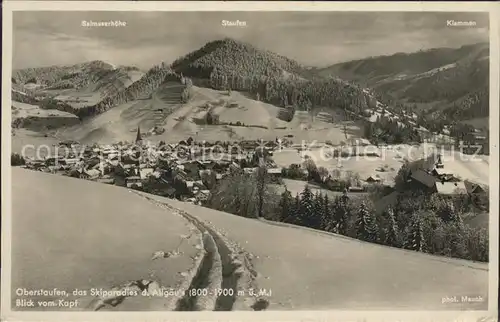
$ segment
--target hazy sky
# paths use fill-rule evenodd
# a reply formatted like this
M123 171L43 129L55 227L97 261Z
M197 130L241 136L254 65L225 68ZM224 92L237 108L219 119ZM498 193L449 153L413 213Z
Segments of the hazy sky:
M18 68L77 63L100 59L114 64L133 65L142 68L148 68L163 61L170 62L212 40L228 37L245 41L261 48L270 50L294 59L305 65L326 66L334 63L372 56L392 54L398 52L411 52L434 47L458 47L465 44L488 41L488 15L481 13L436 13L312 12L126 12L13 12L13 67ZM126 22L126 27L81 27L81 21L104 21L117 20ZM466 21L476 21L476 27L447 27L447 20ZM247 27L222 27L221 20L238 20L246 22Z

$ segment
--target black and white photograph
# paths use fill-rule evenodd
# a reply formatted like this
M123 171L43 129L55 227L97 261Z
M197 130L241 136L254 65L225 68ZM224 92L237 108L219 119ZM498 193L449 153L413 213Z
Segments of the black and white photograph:
M355 11L315 10L265 10L198 10L141 10L138 2L133 10L102 10L77 10L66 4L63 10L14 10L10 3L10 19L4 22L4 50L11 53L4 60L2 95L3 144L2 159L11 161L2 168L2 277L3 319L17 312L51 312L286 311L375 311L486 312L497 312L497 273L497 233L498 195L498 92L491 101L490 88L493 78L497 85L498 51L489 40L496 14L484 5L473 11L442 5L447 10Z

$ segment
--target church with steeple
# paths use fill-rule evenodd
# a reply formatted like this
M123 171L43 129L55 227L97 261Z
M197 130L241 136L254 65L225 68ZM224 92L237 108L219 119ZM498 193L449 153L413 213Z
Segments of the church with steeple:
M140 131L140 127L138 125L136 139L135 143L137 144L141 144L142 142L142 136Z

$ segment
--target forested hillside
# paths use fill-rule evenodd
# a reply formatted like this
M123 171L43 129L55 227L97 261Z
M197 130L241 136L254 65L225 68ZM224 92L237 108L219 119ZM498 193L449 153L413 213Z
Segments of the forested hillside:
M99 61L70 66L33 68L14 71L12 79L14 88L24 90L29 95L24 95L20 90L12 91L12 100L38 105L43 109L55 109L76 115L81 119L99 114L113 107L136 99L149 98L154 91L165 81L172 80L180 82L184 80L165 65L155 66L148 71L138 81L133 81L127 78L125 73L138 70L134 67L122 66L116 68L109 64ZM81 102L79 107L60 99L55 95L51 95L53 90L80 89L90 93L101 93L101 97L97 102L86 104ZM188 95L187 91L182 94L186 100Z
M115 106L138 99L145 98L149 98L156 89L163 83L168 80L186 83L186 80L178 75L170 69L163 66L154 66L139 80L126 89L106 98L102 101L95 105L91 106L75 111L75 114L82 118L83 118L99 114ZM188 95L187 93L188 89L183 94L183 98L187 99Z
M182 57L173 62L172 67L175 70L189 76L196 76L202 78L208 78L214 69L217 69L221 74L228 75L234 74L244 76L250 75L261 76L281 76L283 72L286 72L299 75L306 70L297 62L280 55L267 51L258 49L249 44L231 39L225 37L225 39L213 41L208 43L201 48Z
M284 108L279 117L290 122L296 110L310 111L339 108L354 116L364 114L366 109L377 109L377 99L396 112L409 111L419 114L418 124L440 131L444 124L487 117L489 113L489 44L468 45L457 49L443 48L413 53L371 58L338 64L325 69L308 69L295 61L275 53L257 48L246 43L226 38L207 43L203 47L176 60L169 66L162 64L154 67L134 80L126 76L132 67L118 67L99 61L64 67L48 67L13 71L12 82L16 89L36 98L41 108L56 109L77 115L81 119L99 114L113 107L133 100L150 98L164 81L177 81L184 85L187 79L193 79L195 84L221 90L236 90L246 93L252 98ZM13 97L30 104L38 104L21 93L13 93ZM190 95L187 87L182 94L185 101Z
M81 87L89 83L97 80L107 73L114 70L113 66L102 61L92 61L70 66L53 66L37 68L30 68L15 70L13 71L12 80L13 84L28 84L26 83L36 84L48 87L62 87L71 85L71 87Z
M208 43L203 47L175 61L171 66L176 72L193 78L209 80L210 86L216 89L231 89L251 93L256 99L294 110L309 110L318 107L334 107L359 112L370 106L374 106L375 102L359 87L337 79L331 78L326 79L313 77L311 71L306 69L296 62L290 59L268 51L258 49L248 44L229 39L225 39Z
M431 119L440 119L449 123L453 120L460 121L488 117L489 113L489 45L484 43L460 47L456 49L448 48L435 49L408 54L399 53L391 56L376 57L334 65L325 69L318 71L319 75L324 77L335 76L360 83L375 90L379 99L397 110L405 109L419 112L423 115L432 115Z

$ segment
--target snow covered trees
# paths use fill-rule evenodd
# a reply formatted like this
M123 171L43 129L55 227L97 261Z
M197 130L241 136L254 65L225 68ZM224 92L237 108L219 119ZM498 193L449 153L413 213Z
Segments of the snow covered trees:
M409 178L410 180L410 171L411 171L409 162L405 159L404 162L398 172L394 180L395 180L395 188L399 190L404 190L407 186L407 182Z
M386 218L387 222L387 229L385 233L385 238L384 243L387 245L395 247L399 247L401 242L400 237L399 230L395 217L394 212L392 208L388 208L388 209L385 213Z
M314 195L307 184L304 189L300 195L299 218L299 222L303 225L309 227L314 227L314 213L315 209L314 202Z
M424 238L423 229L423 224L421 219L415 212L412 216L412 222L409 228L406 240L405 241L404 248L421 252L424 252L426 248L426 243Z
M285 189L285 191L281 194L280 203L279 201L278 217L277 215L278 220L282 222L286 222L288 219L293 213L294 203L294 199L291 194L289 190Z
M452 200L438 195L428 196L410 193L401 195L397 202L383 210L377 210L372 203L373 199L360 196L339 195L332 197L329 193L320 192L308 185L294 197L287 188L279 195L266 189L263 199L259 197L258 179L256 175L250 176L229 178L219 183L213 194L216 208L246 217L258 217L259 200L263 200L264 216L278 221L338 234L373 243L444 256L482 261L488 261L488 230L470 227L462 217L463 212L460 207L454 208ZM276 203L272 202L275 197Z
M365 241L372 242L378 242L378 227L375 216L368 209L365 203L362 202L359 209L357 218L356 223L356 233L358 238Z
M332 216L333 221L329 223L329 231L343 235L347 235L348 229L348 219L350 216L350 212L349 208L347 204L347 200L341 197L336 197L333 204L332 208L333 218Z
M172 65L173 69L186 75L200 79L206 79L212 88L220 90L226 90L230 89L248 92L256 96L263 101L287 108L292 105L304 110L306 106L336 106L358 112L368 108L366 95L361 88L346 83L333 78L314 78L296 62L289 59L264 50L260 50L248 44L228 39L208 43L203 47L177 60Z

